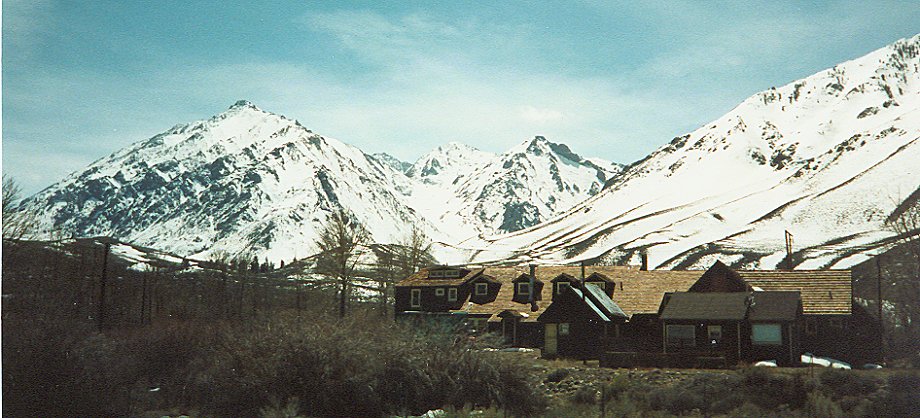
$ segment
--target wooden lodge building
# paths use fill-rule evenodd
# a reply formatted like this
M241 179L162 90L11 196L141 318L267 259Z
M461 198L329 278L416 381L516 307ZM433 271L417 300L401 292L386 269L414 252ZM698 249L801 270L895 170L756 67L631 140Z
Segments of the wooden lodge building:
M804 270L736 271L718 262L705 271L648 270L621 266L552 266L465 268L441 266L422 269L396 285L396 320L462 326L473 332L500 332L510 345L542 348L544 356L559 356L586 359L600 359L609 366L636 366L711 367L773 359L780 365L797 363L801 354L807 352L855 363L877 361L880 355L878 322L853 302L850 270Z

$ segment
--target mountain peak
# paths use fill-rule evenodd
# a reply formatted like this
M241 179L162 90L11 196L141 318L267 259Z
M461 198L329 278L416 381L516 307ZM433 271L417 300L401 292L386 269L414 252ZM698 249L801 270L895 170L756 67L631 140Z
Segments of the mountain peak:
M237 101L232 105L230 106L228 110L251 109L256 110L260 109L250 101L243 99Z
M437 151L445 152L456 151L466 152L473 151L479 151L478 149L472 146L455 141L450 141L445 144L438 146Z

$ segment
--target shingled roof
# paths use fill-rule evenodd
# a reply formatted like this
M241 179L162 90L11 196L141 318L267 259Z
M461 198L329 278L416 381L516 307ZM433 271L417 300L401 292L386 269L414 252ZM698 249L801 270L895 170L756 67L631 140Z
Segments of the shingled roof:
M768 291L800 291L804 314L851 314L852 283L849 270L838 270L748 271L738 270L740 277L752 286ZM643 271L633 267L617 266L586 266L584 274L589 275L596 272L604 275L614 282L614 290L611 298L629 318L636 314L657 314L664 294L672 292L686 292L704 274L702 270L679 271L673 270L659 270ZM490 316L497 321L497 314L507 310L527 314L523 321L534 321L551 304L553 286L543 286L534 311L529 302L522 303L513 301L514 291L513 280L529 272L528 266L471 268L463 277L447 279L428 279L427 269L423 269L397 284L400 287L457 286L483 276L502 285L494 302L479 305L465 300L462 308L456 311ZM581 266L559 266L544 265L535 267L535 279L548 283L564 273L577 279L581 277Z
M540 295L540 299L535 302L536 311L529 302L517 302L513 300L514 294L513 280L530 271L525 267L502 267L500 268L487 268L484 273L496 281L502 284L494 301L483 304L474 303L468 300L464 302L463 307L455 312L465 312L469 314L490 315L490 321L499 321L498 314L507 311L521 313L523 322L535 322L537 318L551 304L552 286L543 286ZM535 277L544 278L548 276L542 275L538 267Z
M665 270L641 271L637 268L618 266L586 266L585 275L596 273L602 274L614 282L614 288L612 299L627 316L642 313L656 314L662 297L666 292L686 291L700 276L703 271L673 271ZM477 304L466 300L462 308L456 311L479 315L488 314L492 320L498 320L497 314L506 311L514 311L526 314L522 321L534 321L550 305L552 298L552 286L543 286L541 293L541 300L536 301L537 309L533 311L530 302L521 303L513 301L514 291L512 283L523 274L529 274L529 268L525 266L519 267L494 267L470 269L468 275L455 279L428 279L427 269L423 269L397 284L398 287L456 286L486 276L502 284L494 301L486 304ZM580 266L544 266L536 266L535 278L548 283L564 273L578 279L582 276Z
M661 314L661 320L688 320L739 321L746 318L750 294L745 292L734 292L730 293L714 292L696 293L682 292L668 295L666 303Z
M460 277L454 278L429 278L429 269L423 268L396 284L397 287L415 287L438 286L458 286L479 275L483 272L483 268L466 269L464 268L456 268L461 271Z
M849 270L790 270L786 271L774 270L738 270L739 275L752 286L768 291L800 291L804 314L850 314L852 310L852 278Z
M799 292L789 291L756 291L752 293L752 299L748 316L751 321L794 321L801 310L801 301Z

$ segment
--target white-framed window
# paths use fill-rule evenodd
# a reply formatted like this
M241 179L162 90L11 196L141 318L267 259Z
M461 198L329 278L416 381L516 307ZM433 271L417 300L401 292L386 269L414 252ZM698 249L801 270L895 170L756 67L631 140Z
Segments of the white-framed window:
M517 293L520 295L530 295L531 291L530 287L530 283L524 282L519 282L521 283L517 283Z
M666 326L666 335L668 344L674 346L696 346L695 333L695 325L670 324Z
M438 296L443 297L445 294L445 289L441 288L436 288L435 291L435 295Z
M708 341L712 344L716 344L721 342L722 336L722 327L719 325L709 325L707 328Z
M488 294L488 284L486 283L476 283L475 286L475 295L480 296L484 296Z
M457 297L458 293L457 288L453 287L447 289L447 297L448 301L457 301L458 295Z
M569 282L558 282L557 285L557 294L561 294L567 289L571 286Z
M752 329L751 340L754 345L782 345L782 333L780 324L753 324Z
M570 323L559 323L558 328L558 335L569 335L570 331Z
M460 276L460 270L447 269L447 270L441 269L443 270L433 270L429 271L428 278L456 278Z
M410 303L411 307L421 307L421 289L411 289Z
M602 291L605 290L605 283L601 281L591 281L593 282L588 282L585 284L595 286Z

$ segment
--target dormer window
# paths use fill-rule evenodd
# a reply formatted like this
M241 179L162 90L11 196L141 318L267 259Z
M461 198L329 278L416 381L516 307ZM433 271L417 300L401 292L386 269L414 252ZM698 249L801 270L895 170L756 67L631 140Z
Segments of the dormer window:
M448 294L447 299L452 302L457 301L458 297L458 292L457 288L453 287L449 288L448 287L447 296Z
M558 282L557 285L557 294L561 294L566 290L572 286L569 282Z
M531 290L530 283L523 282L521 283L517 283L517 291L518 295L524 296L528 296L531 294Z
M460 270L454 269L439 269L437 270L433 270L429 271L428 277L431 279L456 278L460 277Z
M601 281L593 281L591 282L587 282L586 285L591 285L595 286L601 290L605 290L605 283Z
M478 296L483 296L488 295L488 284L486 283L476 283L475 286L475 295Z

